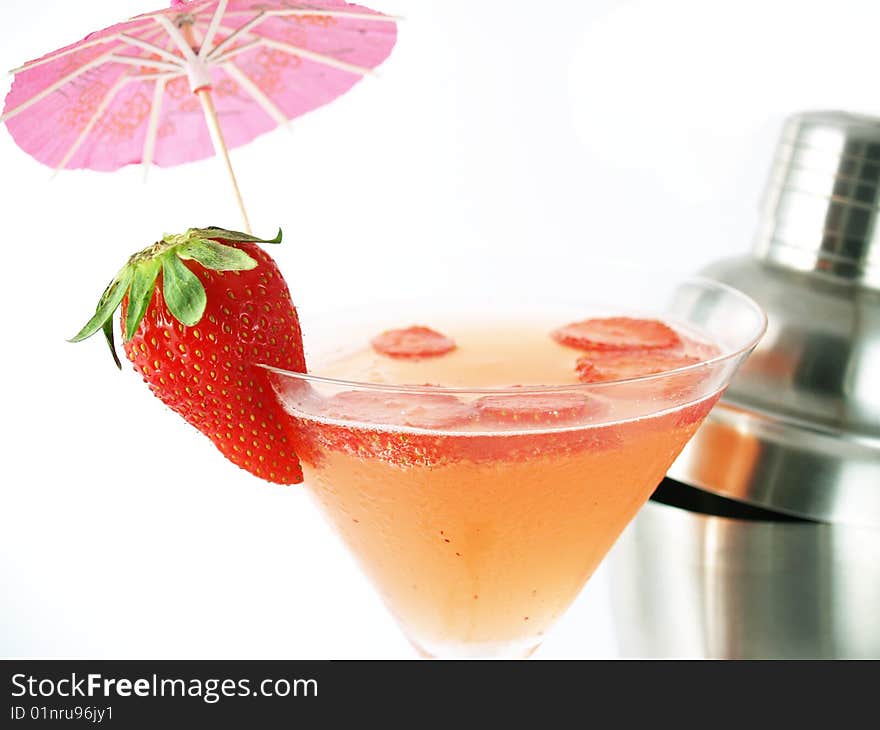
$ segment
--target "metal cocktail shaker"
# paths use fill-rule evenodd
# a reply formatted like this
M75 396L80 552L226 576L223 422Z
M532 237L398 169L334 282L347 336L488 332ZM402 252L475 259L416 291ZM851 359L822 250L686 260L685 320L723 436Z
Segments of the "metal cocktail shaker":
M627 656L786 657L880 657L880 383L880 119L839 112L809 112L792 116L784 126L764 197L762 217L752 254L712 264L703 274L743 290L765 308L769 321L767 334L671 470L668 479L622 537L612 555L611 578L622 652Z

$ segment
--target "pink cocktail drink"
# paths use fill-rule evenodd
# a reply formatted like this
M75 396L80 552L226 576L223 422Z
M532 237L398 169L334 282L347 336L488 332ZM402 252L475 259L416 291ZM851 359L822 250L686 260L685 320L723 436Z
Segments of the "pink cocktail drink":
M575 597L709 411L763 327L762 314L727 292L752 317L734 345L685 321L655 325L673 332L674 341L641 342L627 350L626 341L576 339L545 321L444 321L431 336L381 335L378 327L369 328L312 368L309 376L274 371L270 378L293 422L307 487L378 590L412 642L422 653L434 656L522 656L531 653Z

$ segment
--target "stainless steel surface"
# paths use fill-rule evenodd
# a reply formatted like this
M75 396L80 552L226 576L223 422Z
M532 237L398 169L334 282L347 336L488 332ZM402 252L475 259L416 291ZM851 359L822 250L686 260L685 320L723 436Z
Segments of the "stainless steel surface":
M880 265L880 232L875 236L875 215L880 214L880 120L836 112L795 115L785 126L768 188L767 202L753 255L724 260L707 267L703 274L747 293L767 311L768 331L732 382L719 405L669 472L674 478L726 496L818 520L880 527L880 290L872 276L874 261ZM862 213L869 216L864 226L852 227Z
M703 515L650 501L617 543L610 556L609 572L618 643L623 656L652 658L880 658L880 531L809 523L758 522Z
M877 224L880 216L880 119L841 112L809 112L792 116L785 125L771 172L763 206L763 222L759 230L756 251L757 257L794 269L813 272L820 276L860 283L865 286L880 288L880 228Z
M850 434L844 434L813 423L782 420L778 416L737 408L722 401L715 408L668 472L672 478L711 492L787 514L835 523L876 527L880 521L880 461L876 442Z

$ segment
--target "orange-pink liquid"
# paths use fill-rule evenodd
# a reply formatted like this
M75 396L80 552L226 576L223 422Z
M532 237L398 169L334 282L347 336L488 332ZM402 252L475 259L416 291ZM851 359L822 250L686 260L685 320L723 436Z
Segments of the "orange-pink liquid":
M604 403L603 418L590 417L574 423L540 423L528 418L496 424L457 425L430 430L389 425L363 425L298 413L302 442L299 447L309 489L395 614L409 637L425 653L435 655L523 655L535 648L554 621L565 611L621 532L650 495L716 398L713 393L681 405L681 395L659 394L654 416L626 418L646 394L641 390L632 402ZM497 329L488 340L485 331L446 330L459 344L450 355L418 361L388 359L365 348L324 366L317 374L377 382L469 386L528 385L578 382L573 367L579 353L550 341L545 330Z

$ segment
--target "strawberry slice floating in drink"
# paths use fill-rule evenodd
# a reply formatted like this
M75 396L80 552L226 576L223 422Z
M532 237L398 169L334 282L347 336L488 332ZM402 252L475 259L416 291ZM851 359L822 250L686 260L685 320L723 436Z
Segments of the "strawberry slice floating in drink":
M425 326L412 326L407 328L388 330L375 337L371 342L373 349L380 354L394 358L420 358L440 356L450 352L456 348L456 343L450 338L443 334Z
M701 361L697 358L673 352L648 350L606 351L599 350L580 357L576 363L576 370L581 381L587 383L594 383L628 379L661 373L695 364Z
M394 424L406 427L428 429L445 429L464 425L473 419L472 407L454 396L445 394L393 392L385 390L342 391L329 399L323 404L321 415L328 418L338 418L368 424Z
M441 394L396 392L382 389L365 389L340 392L326 399L306 417L297 418L301 425L296 434L298 453L306 464L319 465L328 453L337 451L377 459L403 467L443 463L454 457L448 445L457 439L436 432L466 430L476 415L471 405L451 395Z
M660 321L625 317L610 317L589 319L568 324L552 332L552 337L562 345L583 350L638 350L675 348L681 345L681 339L674 330Z
M619 442L619 436L613 427L590 427L591 423L599 420L609 412L609 405L599 398L572 391L548 392L528 392L482 396L475 403L479 427L492 431L521 431L516 435L508 436L506 442L490 436L474 441L471 445L471 459L528 459L543 454L580 451L584 449L599 450L610 448Z
M577 423L583 424L594 418L607 412L607 404L596 398L579 393L561 391L563 392L526 392L522 394L485 395L476 401L476 407L481 423L493 423L497 425L545 425L550 426Z

